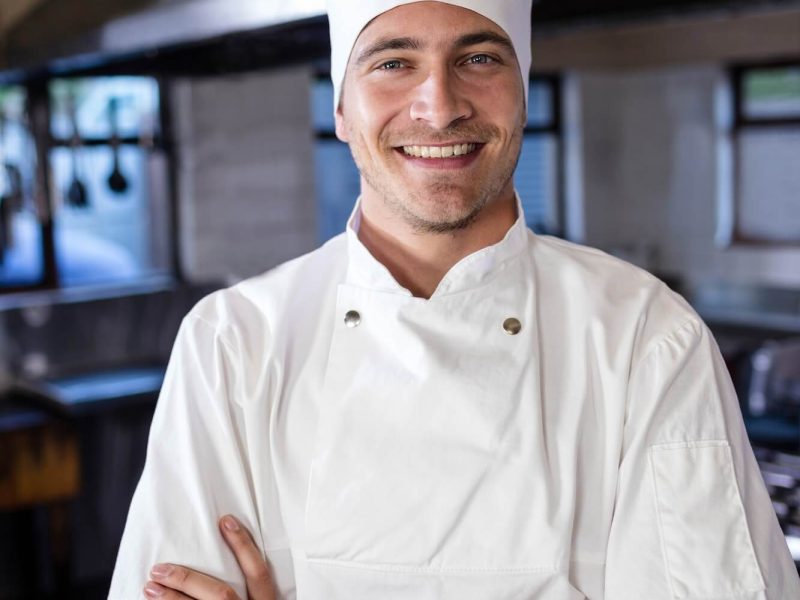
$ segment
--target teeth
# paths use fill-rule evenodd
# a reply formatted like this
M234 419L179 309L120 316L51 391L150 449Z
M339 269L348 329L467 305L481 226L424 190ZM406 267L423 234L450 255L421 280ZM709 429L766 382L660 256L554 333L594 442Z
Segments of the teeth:
M456 156L460 156L468 154L476 150L476 144L467 143L463 144L458 144L451 146L403 146L404 153L410 156L426 158L448 158Z

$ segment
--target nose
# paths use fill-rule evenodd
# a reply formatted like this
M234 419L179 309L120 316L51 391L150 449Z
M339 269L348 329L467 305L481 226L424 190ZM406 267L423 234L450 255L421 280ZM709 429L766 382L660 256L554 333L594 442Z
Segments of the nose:
M472 114L473 108L461 85L457 78L449 69L444 67L430 72L424 81L419 84L415 90L415 96L411 104L410 113L411 118L416 121L423 121L435 129L445 129L456 121L469 118Z

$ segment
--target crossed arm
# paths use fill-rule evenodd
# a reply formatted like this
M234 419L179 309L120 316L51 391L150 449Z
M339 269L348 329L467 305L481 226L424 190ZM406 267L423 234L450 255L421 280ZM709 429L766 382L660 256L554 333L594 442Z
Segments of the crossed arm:
M240 600L235 590L222 581L179 565L165 563L154 565L150 572L150 579L146 584L143 591L147 598L162 600ZM227 515L220 519L218 525L223 538L233 553L245 577L247 590L248 600L277 600L273 576L269 566L247 530L233 516Z

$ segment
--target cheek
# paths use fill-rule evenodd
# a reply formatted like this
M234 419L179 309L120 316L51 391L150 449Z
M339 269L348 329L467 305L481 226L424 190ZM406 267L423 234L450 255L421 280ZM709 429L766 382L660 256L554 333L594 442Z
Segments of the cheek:
M484 109L490 108L495 115L500 114L501 109L505 114L517 116L524 105L524 92L520 76L512 77L505 75L482 79L478 78L464 82L468 85L462 93L473 102L481 104Z
M360 97L358 102L352 108L357 117L353 123L352 129L358 129L358 134L367 144L380 144L381 140L391 135L392 131L397 129L397 125L402 111L396 100L390 94L378 93L365 94Z
M510 137L516 137L522 135L527 124L528 117L525 110L524 97L520 95L518 98L514 98L502 97L493 102L491 109L492 113L490 118L492 122Z
M522 92L522 88L515 85L506 84L489 88L487 94L491 97L491 102L497 112L501 110L508 115L513 115L515 122L518 116L523 112L524 102L524 96Z

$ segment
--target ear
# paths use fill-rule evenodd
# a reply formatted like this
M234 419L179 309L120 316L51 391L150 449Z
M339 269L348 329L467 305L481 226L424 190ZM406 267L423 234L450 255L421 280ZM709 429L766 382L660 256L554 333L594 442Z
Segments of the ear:
M343 103L340 101L335 112L335 132L338 139L343 142L348 143L349 141L347 133L347 128L345 118L343 111Z

